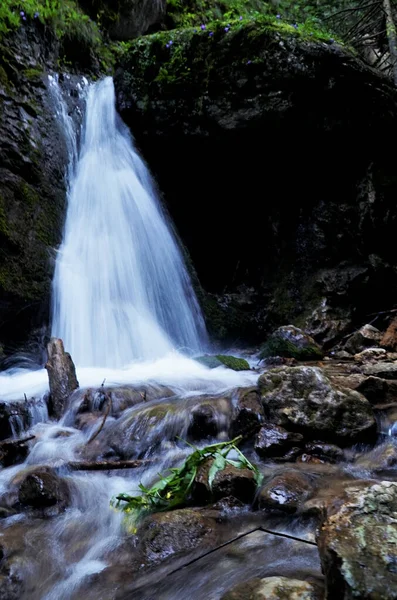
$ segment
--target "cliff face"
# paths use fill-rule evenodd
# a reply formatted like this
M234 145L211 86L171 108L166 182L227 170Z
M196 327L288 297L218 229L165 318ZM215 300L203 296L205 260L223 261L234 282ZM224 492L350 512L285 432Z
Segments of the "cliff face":
M55 250L61 239L66 199L65 175L68 162L68 157L62 123L56 109L48 74L57 68L58 46L54 38L44 36L45 32L36 27L27 27L1 41L0 76L0 341L14 345L25 338L32 327L41 325L48 320L50 292ZM77 128L81 115L76 85L79 78L67 77L61 78L69 110L75 117Z
M372 312L390 307L397 297L396 252L393 236L396 219L397 176L385 140L396 135L397 98L393 86L331 40L320 40L260 21L232 25L218 24L210 30L198 28L157 34L136 40L120 62L115 79L120 113L132 130L165 195L170 210L206 291L205 303L212 328L219 338L258 339L270 327L291 321L307 327L322 341L332 341Z

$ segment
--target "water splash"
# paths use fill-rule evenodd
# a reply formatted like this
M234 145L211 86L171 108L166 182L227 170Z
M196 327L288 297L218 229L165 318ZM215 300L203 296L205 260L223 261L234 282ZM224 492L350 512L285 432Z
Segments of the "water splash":
M82 149L74 178L71 183L64 239L58 255L53 286L53 322L52 335L62 338L77 365L87 367L121 367L137 359L155 359L165 355L173 348L186 348L193 354L201 351L207 340L204 322L179 249L162 213L149 172L134 147L129 131L119 118L115 109L115 94L112 80L109 76L89 89Z

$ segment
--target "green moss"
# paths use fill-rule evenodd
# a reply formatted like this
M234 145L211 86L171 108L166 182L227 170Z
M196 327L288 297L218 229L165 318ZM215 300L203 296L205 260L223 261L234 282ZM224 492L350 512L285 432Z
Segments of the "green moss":
M235 19L240 17L257 16L261 14L271 14L271 9L266 2L258 0L167 0L167 14L166 23L171 28L190 27L212 22L216 20L226 20Z
M261 348L259 355L261 359L278 356L283 357L294 358L299 361L321 360L323 357L323 353L319 347L314 343L303 347L295 344L289 340L274 334L266 342Z
M205 355L194 359L201 364L211 369L216 368L222 365L230 369L235 371L250 370L249 363L245 359L239 358L229 355Z
M31 69L26 69L22 71L23 76L28 79L31 80L35 80L41 78L43 75L43 70L40 68L29 68Z

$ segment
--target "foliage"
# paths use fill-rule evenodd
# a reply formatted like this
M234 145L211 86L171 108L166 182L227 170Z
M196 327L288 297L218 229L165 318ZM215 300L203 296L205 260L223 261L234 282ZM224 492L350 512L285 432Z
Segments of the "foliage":
M97 25L86 15L82 12L77 3L73 0L1 0L0 7L0 36L5 34L12 30L32 21L39 21L44 25L49 27L59 39L66 37L82 40L94 47L99 44L101 40L101 36Z
M224 469L228 464L240 469L247 468L254 472L257 484L260 484L261 476L257 468L249 462L236 445L241 440L241 436L231 441L219 443L207 446L201 449L195 448L193 453L184 462L181 467L169 469L169 475L160 475L159 481L149 488L145 487L142 483L138 486L142 495L132 496L126 493L121 493L111 500L111 505L121 509L128 517L129 524L134 528L143 517L150 513L168 510L184 505L188 502L191 489L199 469L209 458L213 460L208 476L208 482L211 489L216 474ZM233 451L239 456L233 460L227 456Z

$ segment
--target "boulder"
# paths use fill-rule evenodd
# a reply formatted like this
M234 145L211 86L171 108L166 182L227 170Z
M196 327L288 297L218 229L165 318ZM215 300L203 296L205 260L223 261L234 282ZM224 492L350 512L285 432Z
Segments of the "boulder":
M368 376L380 377L389 380L393 380L397 379L397 361L393 362L378 362L374 364L366 365L362 368L364 374Z
M291 325L287 325L279 328L272 334L261 348L259 357L264 358L276 356L293 358L299 361L321 360L323 357L323 352L320 346L316 343L314 339L300 329Z
M151 564L159 563L166 559L210 544L213 539L216 522L213 516L209 516L197 510L189 509L180 509L172 511L154 514L146 518L138 530L139 542L138 547L143 554L144 560Z
M319 531L317 540L326 586L326 600L341 598L345 600L373 600L377 598L384 600L394 600L397 596L397 483L384 481L369 484L364 487L353 484L345 489L344 501L339 501L328 507L327 515Z
M219 355L206 355L195 358L196 361L211 369L216 368L220 366L225 366L235 371L250 370L249 364L244 358L239 358L229 355L217 354Z
M264 412L259 394L257 388L242 388L235 391L232 397L232 402L233 410L230 431L230 436L233 438L240 435L244 437L248 437L258 431L264 419Z
M257 436L254 447L257 454L263 458L278 456L282 456L283 455L294 446L300 446L303 442L303 436L298 433L292 433L277 425L267 424L262 427Z
M332 385L329 379L321 369L307 366L300 367L287 367L271 370L263 374L259 379L258 384L266 414L270 421L285 428L290 431L300 432L312 439L334 442L343 445L353 444L361 440L369 442L374 441L376 434L376 423L373 411L370 404L366 398L357 392L346 388L339 388Z
M210 469L215 459L208 459L199 469L195 479L192 491L192 496L196 502L203 504L207 504L213 501L217 501L222 498L233 497L245 503L251 503L254 497L256 491L257 485L254 472L247 468L240 469L228 464L224 469L217 472L210 487L208 479Z
M48 356L46 367L48 373L50 392L50 413L57 419L61 418L65 410L69 398L73 391L80 387L77 380L75 366L69 353L65 352L62 340L56 338L52 338L47 346Z
M322 596L321 589L311 582L279 576L274 576L261 579L257 578L238 584L222 596L221 600L322 600Z
M4 440L12 437L19 436L30 424L30 417L27 403L23 401L15 402L0 401L0 440Z
M397 398L397 381L389 380L374 376L368 376L355 389L366 397L372 405L396 402Z
M309 477L305 474L298 471L287 470L277 475L276 475L262 486L257 496L257 504L259 509L278 510L290 513L295 512L298 508L309 496L313 491L313 485Z
M350 336L344 346L345 350L352 354L356 354L362 351L366 348L370 347L375 346L380 342L382 335L380 331L376 328L371 325L367 324L362 327L351 336Z
M396 469L397 461L397 445L392 441L386 441L386 442L378 446L369 452L364 453L354 461L354 465L368 472L385 477L393 475Z
M397 351L397 319L393 319L384 333L380 341L380 346L388 350L393 352Z
M41 467L36 470L27 474L20 484L18 495L19 501L22 505L37 508L46 508L55 505L59 507L64 507L68 504L70 496L69 490L66 482L56 475L50 468Z

